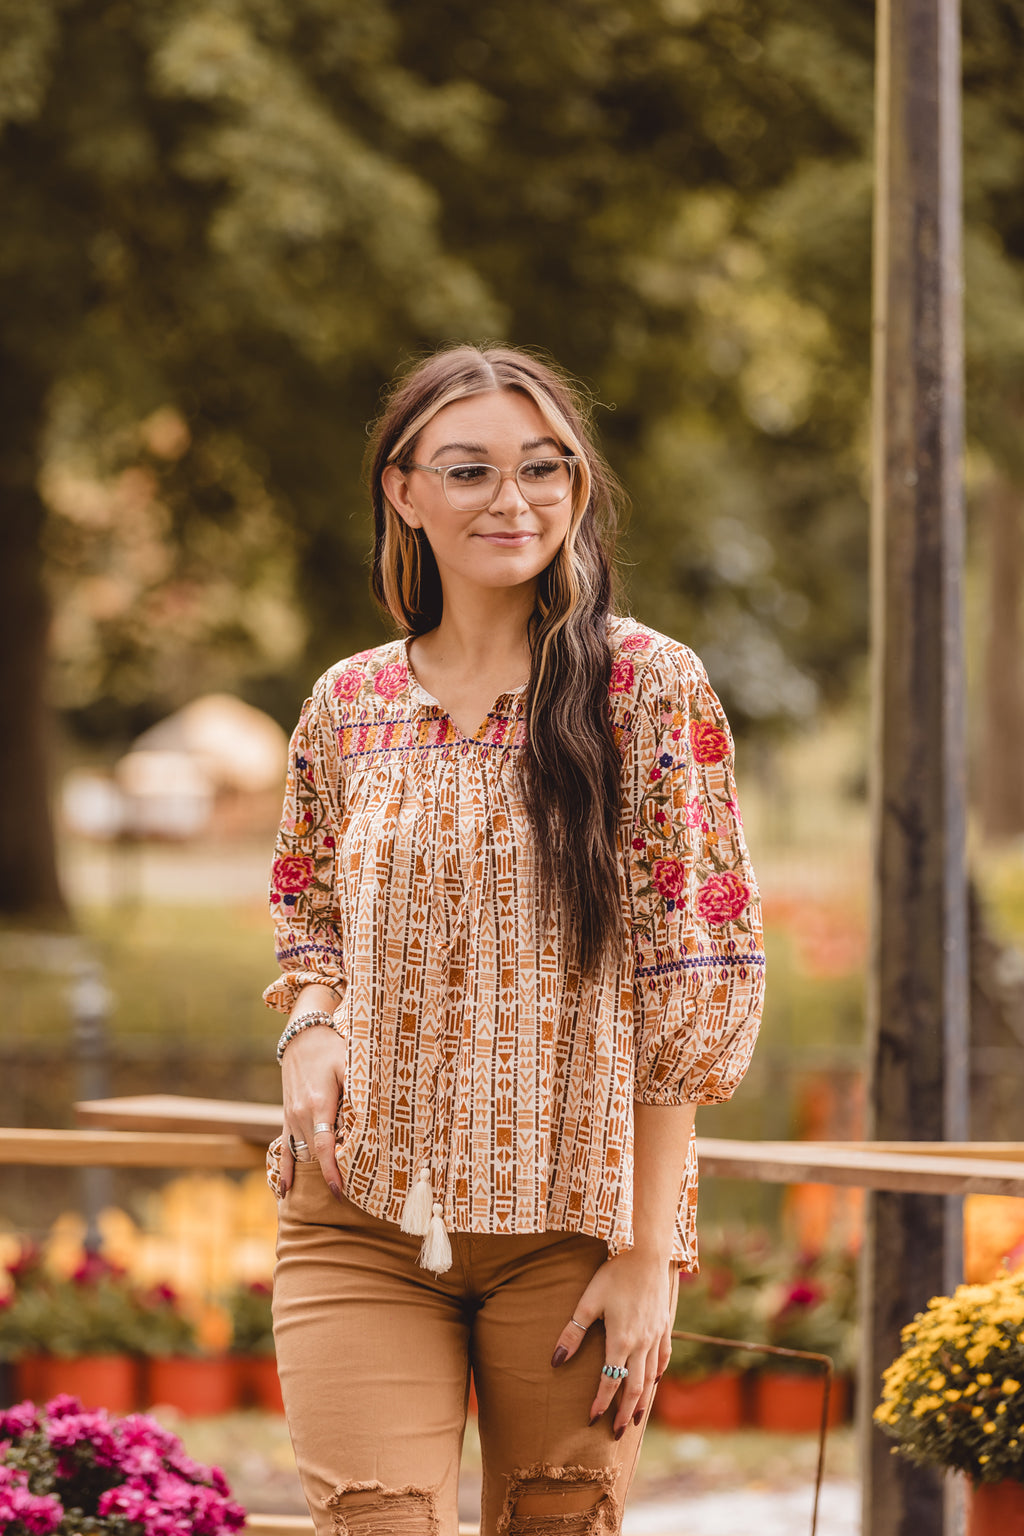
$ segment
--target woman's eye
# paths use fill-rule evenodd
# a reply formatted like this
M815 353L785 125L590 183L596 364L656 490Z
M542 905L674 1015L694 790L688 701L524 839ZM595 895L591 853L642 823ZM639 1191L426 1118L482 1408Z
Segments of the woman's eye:
M447 472L447 479L459 485L471 485L478 484L487 478L490 466L474 464L452 467Z
M564 461L558 459L541 460L531 461L522 466L520 472L524 478L530 481L542 481L552 477L565 469Z

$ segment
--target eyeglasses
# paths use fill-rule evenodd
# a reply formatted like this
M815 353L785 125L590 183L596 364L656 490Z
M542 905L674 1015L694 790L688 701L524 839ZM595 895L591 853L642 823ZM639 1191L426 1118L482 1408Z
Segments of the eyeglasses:
M514 478L521 495L531 506L553 506L567 496L572 489L575 466L580 462L578 456L561 456L525 461L516 470L503 472L493 465L472 463L443 466L430 466L412 463L402 467L439 475L446 500L454 509L464 511L484 510L490 507L498 495L505 478Z

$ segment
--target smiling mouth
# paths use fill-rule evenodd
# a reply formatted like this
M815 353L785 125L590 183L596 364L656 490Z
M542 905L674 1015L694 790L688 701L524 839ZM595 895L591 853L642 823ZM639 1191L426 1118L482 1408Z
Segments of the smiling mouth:
M496 533L478 534L474 536L493 543L517 546L524 544L537 535L530 531L523 531L514 534Z

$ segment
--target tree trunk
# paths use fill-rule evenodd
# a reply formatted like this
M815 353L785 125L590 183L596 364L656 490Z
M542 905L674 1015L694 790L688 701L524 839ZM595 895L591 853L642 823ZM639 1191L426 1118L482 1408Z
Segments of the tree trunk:
M0 357L0 694L0 886L0 921L35 927L69 927L69 914L58 880L49 790L51 719L47 701L47 663L48 605L42 581L41 533L46 514L37 489L38 452L46 402L46 385L8 357Z
M989 493L986 562L987 609L983 685L983 717L977 776L980 816L985 837L995 840L1024 833L1024 625L1022 621L1022 588L1024 584L1024 519L1021 514L1022 494L1018 487L1001 478Z

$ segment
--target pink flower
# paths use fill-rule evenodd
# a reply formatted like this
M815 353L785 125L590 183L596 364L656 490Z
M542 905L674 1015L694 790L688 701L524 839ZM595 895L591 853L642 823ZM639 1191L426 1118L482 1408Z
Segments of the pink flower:
M377 694L386 699L391 700L397 697L408 685L408 668L399 662L392 662L387 664L378 671L374 678L374 689Z
M702 802L697 798L685 802L685 811L686 823L689 828L696 828L706 824L704 820Z
M620 649L624 651L636 651L649 648L651 641L649 636L639 633L633 633L625 638L621 644Z
M701 764L713 764L721 761L729 755L729 741L725 731L712 723L698 720L690 723L690 740L695 761Z
M272 883L276 890L291 894L304 891L313 880L313 860L307 857L289 856L275 861L272 871Z
M632 839L632 846L634 850L642 850L646 847L645 839L641 836L637 836Z
M722 874L710 876L701 887L696 896L696 909L704 920L713 924L722 924L737 919L752 899L749 886L734 872L729 871Z
M335 679L333 686L333 693L335 698L345 702L353 700L359 693L365 680L365 674L357 668L348 668Z
M666 858L655 861L652 871L652 880L659 893L667 900L679 901L685 889L685 867L681 860L673 858Z
M634 683L635 670L632 662L627 657L620 657L613 664L609 686L609 692L621 692L629 690Z

